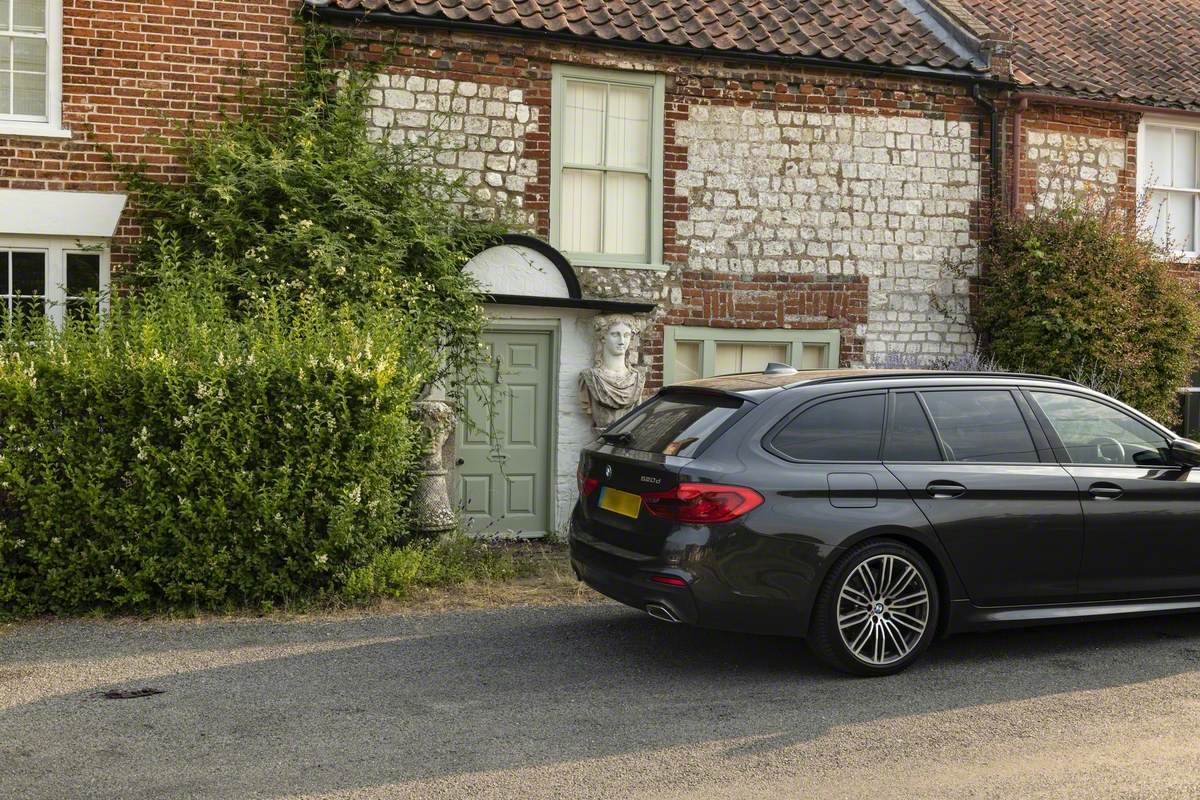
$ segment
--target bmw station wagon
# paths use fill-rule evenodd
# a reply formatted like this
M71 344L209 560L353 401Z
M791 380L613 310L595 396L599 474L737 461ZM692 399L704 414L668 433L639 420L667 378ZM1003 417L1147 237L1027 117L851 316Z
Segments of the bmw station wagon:
M1070 381L1020 374L848 370L800 372L773 364L765 372L718 377L667 387L614 424L582 452L579 470L580 498L571 517L569 540L574 571L591 587L658 619L733 630L802 636L819 658L833 667L864 675L892 674L912 664L938 635L996 627L1200 610L1200 469L1200 446L1115 400Z

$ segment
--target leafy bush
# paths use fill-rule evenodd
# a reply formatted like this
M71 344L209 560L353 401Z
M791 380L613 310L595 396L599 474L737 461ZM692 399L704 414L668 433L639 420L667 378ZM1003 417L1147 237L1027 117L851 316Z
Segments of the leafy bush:
M1074 378L1087 375L1089 384L1100 384L1127 403L1160 420L1169 422L1177 415L1177 388L1186 385L1200 342L1200 316L1195 295L1169 273L1164 254L1115 212L1068 207L1000 222L986 252L976 324L992 358L1010 368Z
M308 596L339 586L347 573L405 535L404 505L414 479L421 440L410 407L437 354L414 346L410 315L381 309L352 316L311 301L259 300L253 313L235 319L213 294L170 286L136 300L117 300L105 324L71 322L61 334L45 327L0 342L0 607L19 612L61 611L85 608L218 607Z
M517 568L513 556L507 551L463 535L435 542L413 542L401 547L386 549L375 555L369 563L351 572L343 584L343 596L354 602L376 597L403 598L415 587L447 586L473 579L507 579L517 574Z
M245 313L264 292L311 296L332 307L381 305L407 309L421 332L412 345L442 352L442 359L427 384L458 371L469 373L477 362L484 316L474 282L462 274L462 265L499 232L494 225L474 220L464 214L462 187L428 166L431 154L418 143L395 145L371 137L369 96L378 70L372 63L343 69L329 59L339 39L335 30L310 24L305 30L305 59L294 83L284 91L264 89L260 95L242 98L237 116L226 116L215 126L185 130L169 147L186 175L186 182L152 179L136 164L125 170L141 220L152 233L142 241L135 263L115 277L131 289L143 290L165 279L202 280L214 286L235 314Z

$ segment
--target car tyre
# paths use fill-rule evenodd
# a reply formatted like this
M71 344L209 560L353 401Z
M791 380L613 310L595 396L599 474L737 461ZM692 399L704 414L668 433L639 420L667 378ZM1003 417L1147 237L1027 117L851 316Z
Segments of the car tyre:
M895 540L871 540L852 548L831 568L816 598L807 639L810 650L822 661L837 670L863 676L882 676L900 672L915 662L929 646L936 632L940 599L936 579L926 560L912 547Z

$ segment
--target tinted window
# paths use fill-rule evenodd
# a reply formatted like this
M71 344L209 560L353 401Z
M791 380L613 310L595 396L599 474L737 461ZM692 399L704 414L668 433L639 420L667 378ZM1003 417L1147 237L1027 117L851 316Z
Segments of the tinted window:
M633 449L670 455L691 456L708 437L741 407L742 401L731 398L699 396L660 395L631 416L609 429L608 434L627 434L627 438L619 444Z
M937 442L924 411L917 396L911 393L896 394L894 410L885 447L885 461L941 461L942 457Z
M966 390L922 393L923 397L946 447L948 459L967 462L1035 462L1039 460L1030 434L1018 407L1011 394L1004 390Z
M1061 440L1072 463L1128 465L1162 465L1167 463L1167 441L1147 425L1112 407L1089 399L1070 395L1046 392L1031 392Z
M789 422L772 440L771 446L781 453L799 460L826 461L878 461L884 414L885 395L877 394L843 398L827 401L806 410Z

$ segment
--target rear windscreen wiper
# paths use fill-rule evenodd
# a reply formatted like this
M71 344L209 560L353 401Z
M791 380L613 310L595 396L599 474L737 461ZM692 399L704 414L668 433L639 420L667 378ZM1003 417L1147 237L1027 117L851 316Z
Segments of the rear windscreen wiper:
M628 432L604 432L599 435L606 443L622 445L629 443L632 439L632 435Z

